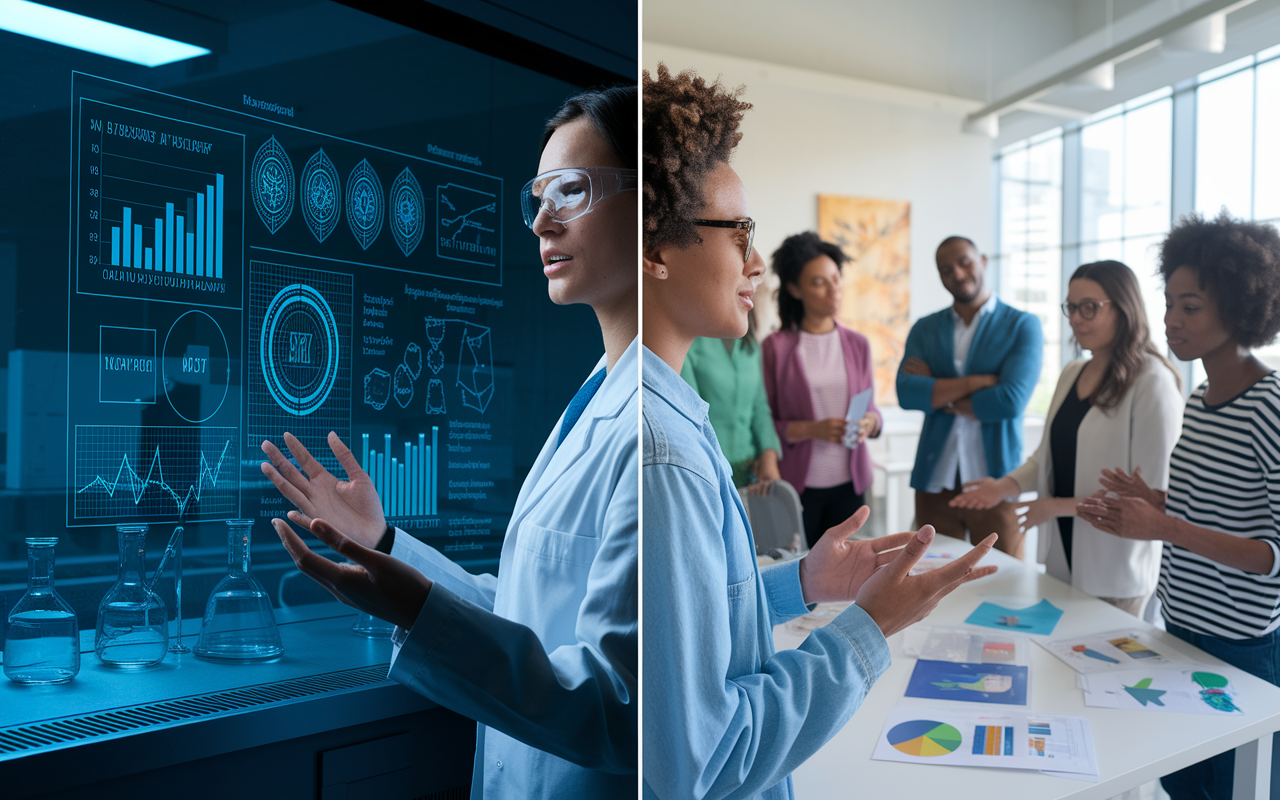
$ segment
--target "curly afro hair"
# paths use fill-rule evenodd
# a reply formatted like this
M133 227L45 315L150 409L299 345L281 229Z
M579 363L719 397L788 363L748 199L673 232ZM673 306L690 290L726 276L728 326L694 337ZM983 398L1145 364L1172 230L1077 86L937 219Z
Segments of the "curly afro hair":
M1280 234L1270 224L1233 219L1225 209L1215 218L1210 220L1199 214L1190 214L1182 218L1162 243L1160 253L1160 271L1165 281L1180 267L1187 266L1197 271L1200 288L1211 294L1218 308L1219 317L1241 346L1251 348L1269 344L1280 331Z
M717 81L709 85L693 71L684 71L673 77L665 64L658 64L656 80L645 69L642 80L643 102L643 246L646 252L654 252L664 246L686 247L700 240L692 221L703 204L702 194L705 178L720 162L727 162L742 136L738 128L744 113L752 105L738 100L745 86L730 92Z
M780 286L776 293L781 327L787 330L795 329L800 325L805 313L802 301L792 296L787 290L787 285L798 283L805 266L816 258L825 255L831 258L841 272L849 258L838 245L822 240L816 232L808 231L787 237L771 256L771 265L774 272L779 278Z

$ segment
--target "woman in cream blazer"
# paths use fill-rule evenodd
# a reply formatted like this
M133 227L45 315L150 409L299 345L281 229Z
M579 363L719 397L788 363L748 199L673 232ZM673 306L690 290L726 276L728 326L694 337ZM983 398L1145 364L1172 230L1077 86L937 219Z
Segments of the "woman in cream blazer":
M1121 468L1128 472L1139 470L1151 487L1167 488L1170 453L1180 433L1183 401L1178 378L1169 362L1152 345L1137 278L1127 266L1113 260L1081 266L1070 280L1068 298L1063 307L1079 346L1092 352L1093 358L1073 361L1061 373L1047 417L1042 441L1032 457L1002 478L973 481L951 503L958 507L985 508L1026 491L1037 491L1038 499L1029 504L1025 525L1041 525L1037 559L1046 564L1047 573L1137 616L1156 587L1160 563L1160 543L1109 536L1076 516L1077 501L1101 490L1101 470ZM1054 467L1070 474L1057 475Z

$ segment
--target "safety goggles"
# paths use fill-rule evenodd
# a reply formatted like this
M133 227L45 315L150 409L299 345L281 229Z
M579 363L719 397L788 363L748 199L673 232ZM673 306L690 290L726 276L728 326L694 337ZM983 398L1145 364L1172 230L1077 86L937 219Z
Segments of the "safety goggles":
M527 183L521 190L521 208L525 224L532 229L539 213L545 211L552 220L563 224L589 213L602 200L622 192L638 190L637 170L594 167L555 170L539 175Z

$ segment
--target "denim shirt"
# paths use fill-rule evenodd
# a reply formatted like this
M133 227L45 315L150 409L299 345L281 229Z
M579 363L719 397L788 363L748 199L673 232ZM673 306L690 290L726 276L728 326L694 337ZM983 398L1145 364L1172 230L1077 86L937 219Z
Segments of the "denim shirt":
M399 629L389 677L445 706L478 721L472 798L538 798L551 799L635 796L638 748L638 441L638 340L621 356L558 449L559 425L553 430L520 491L503 544L498 576L469 574L434 549L397 530L392 553L436 581L408 634Z
M643 349L642 439L644 518L643 580L645 604L643 797L648 798L793 798L790 773L844 726L890 661L889 648L878 627L864 611L852 605L824 628L813 631L798 649L774 653L772 626L805 613L797 560L759 571L745 512L707 416L707 405L669 366L647 349Z

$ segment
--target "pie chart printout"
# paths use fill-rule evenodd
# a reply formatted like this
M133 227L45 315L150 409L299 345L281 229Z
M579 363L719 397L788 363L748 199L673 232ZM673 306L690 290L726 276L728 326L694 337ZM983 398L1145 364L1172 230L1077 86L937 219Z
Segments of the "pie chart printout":
M919 757L931 757L945 755L957 750L962 742L962 736L959 730L949 724L928 720L912 720L897 725L888 732L887 737L889 744L896 749L908 755Z

